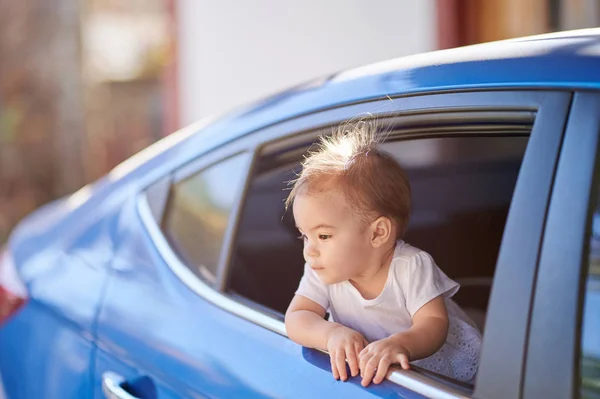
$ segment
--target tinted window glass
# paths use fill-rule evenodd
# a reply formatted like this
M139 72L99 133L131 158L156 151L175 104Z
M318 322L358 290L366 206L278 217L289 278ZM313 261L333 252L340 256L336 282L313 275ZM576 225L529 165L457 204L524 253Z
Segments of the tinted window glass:
M214 282L225 231L227 226L236 197L239 193L245 176L248 154L242 154L213 165L186 179L174 184L171 190L162 228L174 249L193 272L209 282Z
M593 214L592 225L592 233L590 241L589 271L587 276L584 303L581 347L582 355L581 359L582 385L582 397L587 398L600 398L600 205Z

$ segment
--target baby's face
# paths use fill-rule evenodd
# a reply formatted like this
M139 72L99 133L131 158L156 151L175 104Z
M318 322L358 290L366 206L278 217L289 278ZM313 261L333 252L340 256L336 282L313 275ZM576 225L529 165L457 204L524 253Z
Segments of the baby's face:
M316 272L323 283L328 284L338 283L352 278L361 274L368 265L373 253L370 237L370 230L348 204L342 192L334 188L319 193L301 194L294 199L293 208L294 217L304 243L304 257L309 266Z

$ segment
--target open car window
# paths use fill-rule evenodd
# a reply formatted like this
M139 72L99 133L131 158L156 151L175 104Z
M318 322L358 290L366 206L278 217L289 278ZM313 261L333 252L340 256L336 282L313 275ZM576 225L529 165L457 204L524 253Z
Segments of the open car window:
M436 135L433 127L425 137L401 131L392 132L381 148L395 156L405 169L412 184L413 209L405 241L430 253L442 270L463 286L454 299L484 331L487 304L505 223L513 192L527 144L530 124L525 124L508 127L503 131L496 126L493 135L485 131L464 133L458 132L444 133L444 126ZM288 182L300 171L303 154L314 141L314 134L313 139L302 144L296 142L287 148L279 144L276 151L263 150L262 156L258 158L241 213L231 260L227 290L230 295L281 320L303 273L302 245L291 212L284 209L284 201L289 191ZM429 373L424 373L443 382L469 388L469 386Z

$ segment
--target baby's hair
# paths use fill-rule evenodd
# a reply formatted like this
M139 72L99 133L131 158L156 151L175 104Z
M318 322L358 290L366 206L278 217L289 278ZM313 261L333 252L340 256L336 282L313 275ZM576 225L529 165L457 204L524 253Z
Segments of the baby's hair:
M342 191L353 211L358 212L366 224L381 216L389 217L397 226L397 238L402 238L408 224L411 207L411 191L409 181L403 169L391 155L379 149L376 122L362 120L343 124L328 137L324 136L320 137L315 150L309 150L302 164L302 170L295 180L288 182L292 187L285 203L287 209L292 205L296 196L300 194L320 192L337 185Z

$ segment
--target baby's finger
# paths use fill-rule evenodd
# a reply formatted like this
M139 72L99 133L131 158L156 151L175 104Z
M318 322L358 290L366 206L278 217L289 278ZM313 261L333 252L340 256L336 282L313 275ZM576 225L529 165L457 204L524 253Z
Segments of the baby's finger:
M358 342L354 344L354 347L357 359L360 361L362 351L364 348L361 343ZM358 366L358 363L357 364Z
M391 364L391 361L388 356L383 356L385 357L382 357L377 368L377 371L375 376L373 380L373 383L377 384L381 383L384 379Z
M345 351L343 350L339 350L336 352L336 356L335 360L337 369L339 376L342 381L346 381L347 379L347 375L345 357Z
M349 347L347 348L346 349L346 356L351 372L351 374L353 377L359 374L359 368L357 354L355 348Z
M332 372L334 379L338 380L340 377L337 368L335 358L335 353L330 353L330 360Z
M360 353L359 360L359 365L360 373L361 377L363 377L366 366L368 362L373 355L369 353L364 353L364 351Z
M359 354L359 357L365 356L370 350L371 349L369 345L367 343L361 350Z
M410 369L410 366L408 356L404 354L399 354L397 360L400 364L402 368L402 369L406 370Z
M365 367L363 371L363 376L361 384L365 387L369 385L375 374L376 368L378 364L378 360L377 357L373 356L368 362Z

